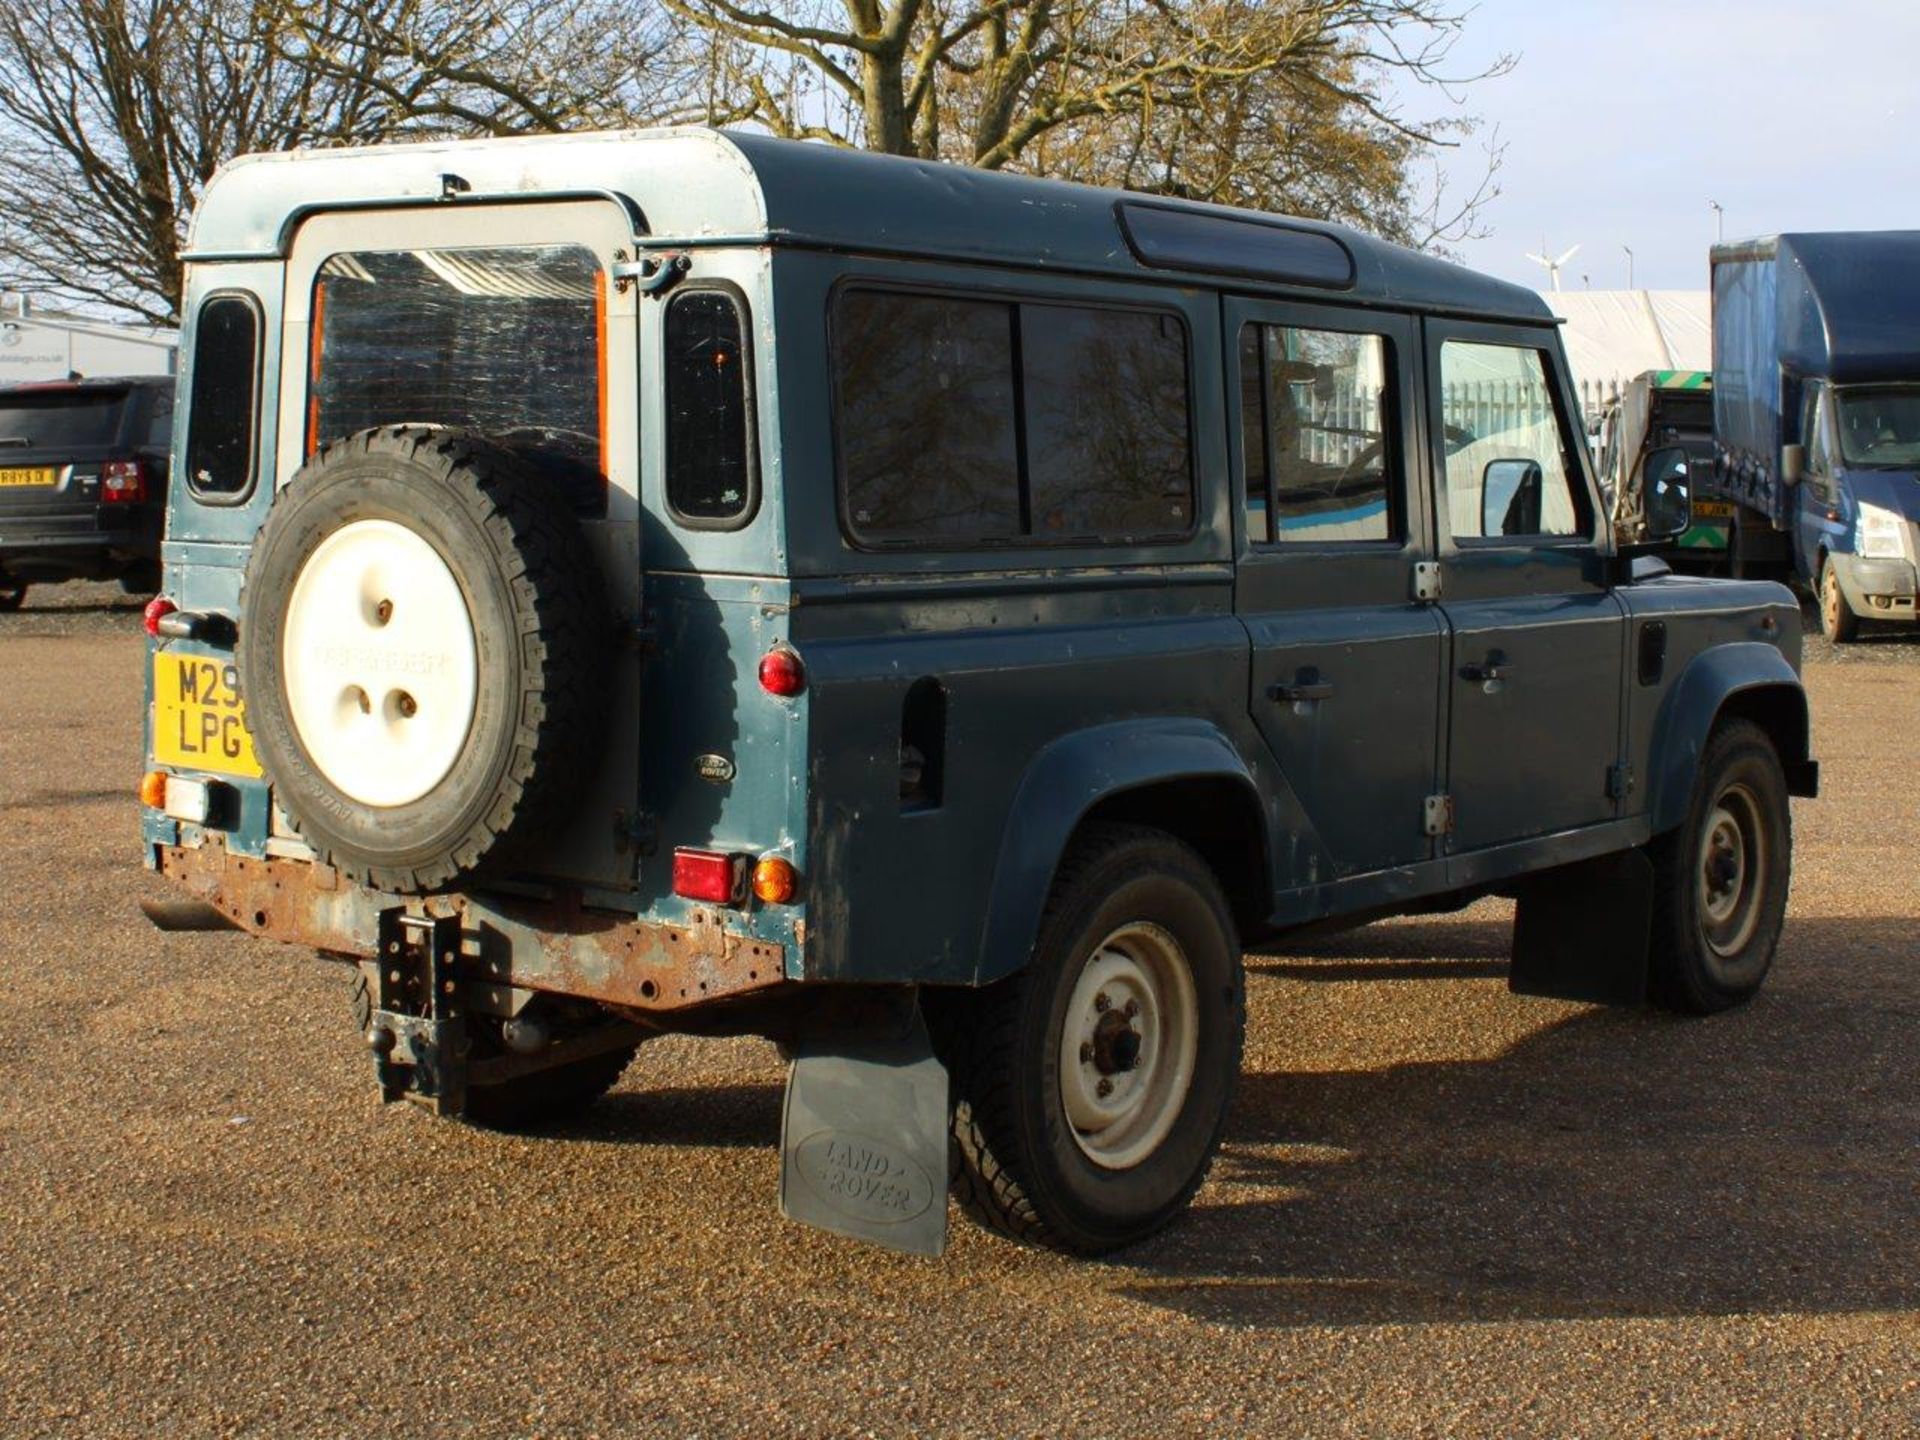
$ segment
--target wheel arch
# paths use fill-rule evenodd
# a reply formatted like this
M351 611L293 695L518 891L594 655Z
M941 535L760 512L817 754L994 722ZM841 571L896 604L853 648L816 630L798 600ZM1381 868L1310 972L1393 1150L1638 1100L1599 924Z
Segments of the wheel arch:
M1651 762L1652 792L1649 799L1652 831L1660 834L1682 824L1695 775L1713 730L1725 718L1743 718L1760 726L1772 740L1784 768L1790 795L1812 796L1817 793L1818 767L1811 755L1810 714L1802 681L1778 648L1758 641L1712 647L1698 655L1686 668L1668 696L1656 727Z
M1217 876L1243 931L1266 920L1272 899L1270 851L1264 807L1249 767L1229 738L1205 720L1169 718L1112 723L1067 735L1040 750L1029 765L1010 808L995 869L975 982L985 985L1021 969L1030 959L1044 908L1061 860L1086 826L1107 823L1139 824L1159 829L1193 846Z

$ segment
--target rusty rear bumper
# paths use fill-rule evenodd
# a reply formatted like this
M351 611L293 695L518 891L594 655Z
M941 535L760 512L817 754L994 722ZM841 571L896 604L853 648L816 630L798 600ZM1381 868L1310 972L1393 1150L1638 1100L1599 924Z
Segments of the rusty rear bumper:
M727 929L720 910L695 911L686 925L667 925L563 903L453 894L408 898L372 892L347 881L330 867L295 859L255 859L232 854L216 843L196 847L156 846L157 869L243 930L346 958L371 958L375 953L381 911L404 905L414 914L460 917L464 952L474 966L476 980L579 997L635 1011L672 1013L786 984L784 947Z

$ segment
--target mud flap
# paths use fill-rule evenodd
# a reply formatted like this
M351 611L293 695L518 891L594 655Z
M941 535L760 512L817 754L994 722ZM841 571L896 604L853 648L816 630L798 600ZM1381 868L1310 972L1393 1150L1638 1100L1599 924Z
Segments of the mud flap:
M1515 919L1510 987L1514 993L1622 1006L1639 1006L1646 1000L1654 876L1648 856L1635 848L1552 869L1528 879L1520 890Z
M787 1218L896 1250L935 1257L943 1252L946 1236L949 1126L947 1069L935 1055L917 1000L909 998L902 1006L887 1006L884 1023L842 1026L800 1040L790 1069L783 1110L781 1208Z

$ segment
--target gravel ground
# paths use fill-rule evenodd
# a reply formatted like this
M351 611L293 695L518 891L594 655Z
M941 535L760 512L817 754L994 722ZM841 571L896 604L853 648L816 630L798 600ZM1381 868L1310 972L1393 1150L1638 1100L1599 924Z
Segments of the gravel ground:
M1909 1434L1920 1428L1920 928L1919 641L1808 649L1826 795L1795 806L1799 853L1791 918L1773 983L1746 1011L1703 1023L1514 998L1501 980L1508 911L1491 902L1454 917L1383 924L1302 950L1251 956L1248 1063L1221 1160L1189 1219L1115 1263L1078 1263L1009 1246L958 1220L944 1261L911 1261L784 1225L774 1207L781 1068L760 1042L656 1041L586 1124L539 1140L487 1135L379 1104L346 1017L348 972L250 937L155 933L133 907L157 886L137 867L132 783L139 767L137 607L107 587L65 587L0 620L0 809L14 830L0 872L17 905L5 942L11 1003L0 1017L0 1432L11 1435L1215 1434Z

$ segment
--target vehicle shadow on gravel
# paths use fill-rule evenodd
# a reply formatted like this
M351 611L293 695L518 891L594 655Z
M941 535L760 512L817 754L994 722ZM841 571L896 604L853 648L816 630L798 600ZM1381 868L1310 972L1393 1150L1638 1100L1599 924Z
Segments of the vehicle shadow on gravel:
M1701 1022L1650 1013L1587 1009L1546 1027L1493 1060L1407 1064L1374 1071L1244 1075L1221 1157L1200 1206L1163 1236L1121 1257L1121 1294L1206 1320L1244 1326L1920 1309L1920 1071L1910 1059L1920 993L1907 977L1910 920L1794 919L1783 976L1747 1010ZM1393 958L1325 967L1253 960L1254 967L1309 979L1443 977L1481 973L1469 960L1413 965ZM1484 941L1483 965L1505 950L1505 925L1449 927ZM1405 942L1431 952L1442 927L1404 926ZM1377 955L1392 932L1375 931L1365 943Z

